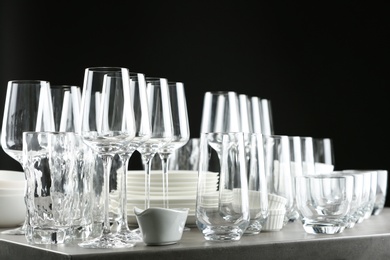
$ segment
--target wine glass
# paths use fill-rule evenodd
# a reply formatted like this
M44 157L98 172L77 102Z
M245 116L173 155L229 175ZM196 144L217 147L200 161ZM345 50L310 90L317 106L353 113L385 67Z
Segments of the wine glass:
M1 138L1 146L5 153L20 163L23 169L23 151L22 147L23 141L23 132L28 131L54 131L54 121L52 111L50 93L50 84L48 81L38 80L13 80L8 82L3 119ZM27 226L27 213L26 215L26 219L22 227L1 232L3 234L7 234L20 235L25 234Z
M135 138L129 143L129 148L118 154L121 162L121 169L119 169L119 177L120 181L118 181L119 185L119 216L117 220L117 235L126 240L141 241L142 237L137 230L130 230L128 226L127 215L127 179L127 171L130 158L136 149L150 138L151 134L151 129L149 116L145 77L143 73L138 73L130 72L130 96L133 105L135 118L136 130Z
M149 114L152 130L150 138L138 147L137 149L141 155L142 161L145 171L145 209L150 208L150 179L151 161L160 148L172 140L173 132L171 107L169 95L168 82L166 78L146 77L147 89L147 94L149 109Z
M81 128L80 133L85 143L102 159L104 171L103 191L104 193L104 221L102 234L96 238L90 239L79 243L79 246L86 248L120 248L133 247L135 242L121 239L111 233L109 217L109 184L112 161L113 157L118 153L127 150L131 142L135 136L135 125L133 109L130 97L130 78L128 68L110 67L95 67L93 68L87 68L85 72L81 106ZM96 92L100 93L99 98L96 99Z
M165 208L169 208L168 189L168 167L169 159L174 151L185 145L189 141L190 135L188 116L184 86L183 82L168 82L169 94L171 107L173 131L173 137L171 141L167 144L161 147L158 151L158 153L161 159L163 175L163 202Z

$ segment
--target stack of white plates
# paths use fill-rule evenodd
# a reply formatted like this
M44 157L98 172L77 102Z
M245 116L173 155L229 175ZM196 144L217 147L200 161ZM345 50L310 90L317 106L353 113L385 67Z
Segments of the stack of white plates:
M190 208L187 220L187 225L195 225L195 210L197 189L198 175L198 171L170 170L168 174L169 204L169 208ZM127 205L128 223L131 225L136 225L137 223L134 213L134 207L145 208L145 171L129 171L127 175ZM163 180L161 171L151 171L150 176L150 207L163 207L163 198L162 194ZM206 187L210 192L216 191L218 182L218 173L213 172L208 175L209 180ZM110 204L111 208L119 206L119 198L118 194L110 193Z
M0 227L14 227L23 224L26 214L26 208L24 200L25 187L26 183L24 173L19 171L0 170Z

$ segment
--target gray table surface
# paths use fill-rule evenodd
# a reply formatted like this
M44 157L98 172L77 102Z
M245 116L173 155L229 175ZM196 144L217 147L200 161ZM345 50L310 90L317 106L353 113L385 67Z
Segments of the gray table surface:
M134 248L120 249L86 249L78 247L77 244L57 245L29 245L24 236L10 235L0 235L0 260L17 259L92 259L96 260L103 259L107 260L136 259L215 259L244 259L259 259L263 260L272 259L292 259L296 260L311 259L368 259L372 260L381 259L390 259L390 208L385 208L380 215L372 217L350 229L346 229L343 233L334 235L317 235L305 233L300 222L289 223L279 232L265 232L252 236L243 236L240 241L230 242L211 242L205 240L199 230L195 227L183 233L182 239L178 244L163 246L147 246L141 242L136 244Z

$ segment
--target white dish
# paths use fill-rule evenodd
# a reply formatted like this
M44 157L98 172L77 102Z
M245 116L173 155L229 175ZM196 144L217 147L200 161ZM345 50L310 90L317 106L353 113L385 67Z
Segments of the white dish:
M17 195L24 196L25 190L26 189L15 189L9 188L11 189L1 188L0 186L0 196Z
M3 195L5 196L0 196L0 227L14 227L22 225L25 219L26 213L26 207L24 199L24 195L7 195L9 196Z
M0 189L4 188L7 189L24 189L25 187L25 176L24 172L19 171L1 170L0 171Z
M189 212L187 216L186 225L188 227L192 227L196 226L196 223L195 214ZM138 226L138 223L134 214L134 211L133 214L129 214L127 215L128 223L131 226Z

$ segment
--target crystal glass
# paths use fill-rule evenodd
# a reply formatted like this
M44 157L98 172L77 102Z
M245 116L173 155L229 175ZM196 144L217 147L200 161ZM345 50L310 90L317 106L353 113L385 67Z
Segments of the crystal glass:
M104 171L103 185L104 199L104 220L102 233L99 237L80 242L79 246L86 248L116 248L133 247L135 242L124 240L111 233L109 217L109 199L110 175L113 156L127 150L135 136L136 130L132 102L130 96L130 77L128 68L110 67L95 67L93 68L87 68L85 72L81 106L81 129L80 133L85 143L102 159Z
M127 173L129 161L132 155L137 148L148 140L151 136L151 129L146 88L146 81L143 73L130 72L130 97L132 102L134 113L136 129L135 138L129 143L129 147L125 150L118 154L119 155L120 163L118 178L116 179L119 193L118 196L119 208L116 230L118 236L125 240L136 241L141 241L142 237L138 229L132 230L131 231L128 225L127 214Z
M172 136L172 140L158 150L158 153L161 159L162 164L163 178L163 199L165 208L169 208L168 187L168 175L169 159L174 152L178 149L183 146L189 141L190 137L189 123L188 116L184 86L183 82L168 82L170 104L171 106L171 114L173 130Z
M150 207L150 182L151 160L159 150L162 147L171 141L173 136L172 116L171 109L168 86L168 81L164 78L146 77L147 89L147 95L149 110L150 123L152 130L150 138L147 140L137 148L141 156L145 171L145 209Z
M23 169L23 158L22 154L23 148L23 132L28 131L54 131L54 122L52 105L50 95L50 84L48 81L38 80L14 80L8 82L6 97L5 102L3 120L1 138L1 145L4 152L20 163ZM26 221L23 226L19 228L3 231L2 234L24 234L27 226Z

